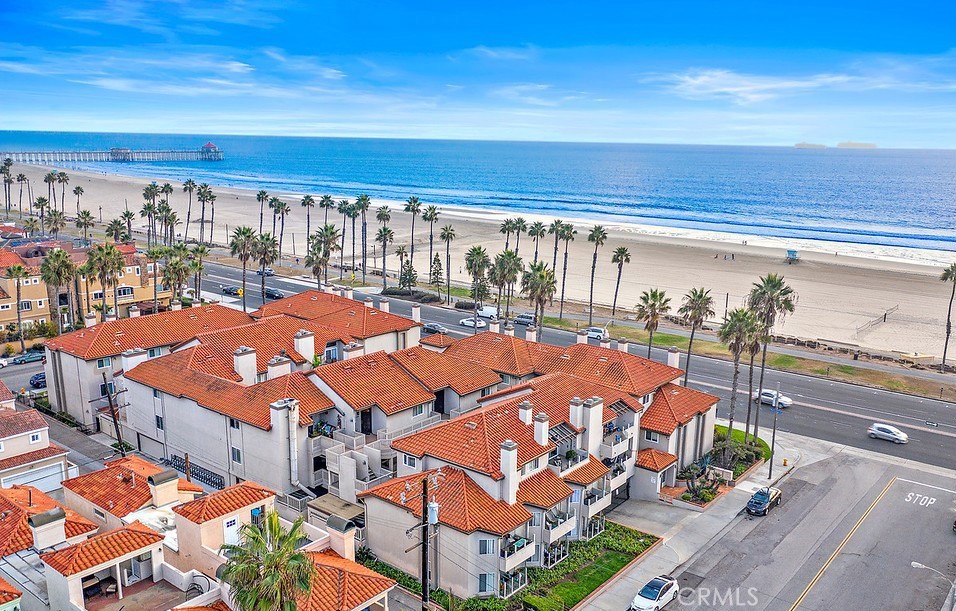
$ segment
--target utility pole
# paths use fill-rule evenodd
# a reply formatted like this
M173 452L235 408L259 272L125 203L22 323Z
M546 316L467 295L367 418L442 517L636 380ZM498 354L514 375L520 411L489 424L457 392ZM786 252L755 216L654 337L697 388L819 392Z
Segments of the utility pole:
M424 474L421 480L422 488L421 498L422 506L422 515L420 524L407 530L405 534L411 537L414 530L420 530L422 540L404 551L407 553L421 546L421 578L422 600L422 611L429 611L429 605L430 601L428 561L429 540L433 535L431 527L438 524L438 504L434 501L428 502L429 478L436 478L431 484L432 491L439 486L437 478L443 477L440 468L433 474ZM405 492L401 493L400 497L403 507L409 499L406 495L413 487L406 481Z
M428 477L426 476L422 481L422 501L421 546L421 570L422 592L422 611L429 611L429 602L430 598L428 572L428 549L429 533L428 510Z
M122 457L126 456L125 446L122 437L121 429L118 420L118 415L111 390L104 371L102 374L103 383L105 387L111 418L113 422L118 444L119 451Z
M768 479L772 480L773 476L773 468L775 457L775 439L777 427L777 417L779 410L780 384L778 380L776 388L776 395L774 399L773 410L774 415L771 448L770 466L769 469Z

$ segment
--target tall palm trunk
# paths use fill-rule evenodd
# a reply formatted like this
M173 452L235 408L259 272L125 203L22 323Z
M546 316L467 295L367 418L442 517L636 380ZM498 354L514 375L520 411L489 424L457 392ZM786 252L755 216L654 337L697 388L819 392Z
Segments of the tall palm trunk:
M428 266L430 267L432 263L434 254L433 251L433 242L434 234L433 230L434 226L434 221L430 221L429 240L429 251ZM431 276L431 274L428 275Z
M694 323L690 334L688 348L687 353L687 357L685 365L684 386L686 387L688 382L689 370L689 365L691 360L692 350L694 340L697 327Z
M594 286L596 272L597 254L598 246L596 243L592 260L592 266L590 282L589 307L589 311L588 326L591 326L593 321L593 308Z
M153 313L158 313L158 272L159 264L158 260L153 262Z
M200 198L201 206L200 240L199 238L200 245L205 243L205 220L206 202L205 198Z
M383 253L382 262L382 269L383 285L383 289L387 288L387 271L386 267L387 251L387 244L383 242L382 247L382 255Z
M515 251L514 251L516 255L518 254L519 250L521 231L520 230L516 232L516 238Z
M363 208L361 213L362 217L362 238L361 242L362 252L362 277L363 285L367 284L366 283L367 249L367 226L366 213Z
M23 335L22 314L20 306L21 302L21 279L15 279L17 302L16 301L17 319L17 327L21 349L21 353L25 353L26 349Z
M618 298L619 289L622 275L623 267L623 263L619 263L614 295L612 307L612 319L616 314L616 305ZM593 286L593 279L592 281L592 288ZM685 386L686 384L686 377L685 379ZM693 335L693 329L692 332Z
M536 236L534 239L535 248L533 262L536 263L538 259L539 251L539 237Z
M286 216L282 215L280 226L279 249L279 261L281 266L282 256L282 251L284 236L284 229L285 217Z
M563 319L563 312L565 293L566 275L568 263L568 249L570 241L566 241L563 261L562 278L562 282L560 298L559 320Z
M210 203L210 235L209 240L211 244L214 243L215 221L215 207L214 203Z
M647 358L649 359L651 358L651 354L653 339L654 329L652 326L649 330L648 348L647 353Z
M191 203L192 195L189 191L188 197L187 216L183 236L183 242L184 244L188 243L188 232L191 220Z
M733 366L734 368L733 373L731 395L729 416L728 418L729 422L727 435L728 439L732 439L732 435L734 428L735 413L739 381L739 375L740 353L734 354ZM726 453L729 449L729 444L725 449L724 457L726 461Z
M247 269L248 261L244 258L242 261L242 301L243 313L247 312L246 295L247 273Z
M417 213L413 213L411 224L410 255L410 261L413 268L414 266L415 240L415 224Z
M764 384L764 380L766 365L767 350L768 346L767 342L764 342L762 350L761 367L758 388L758 397L762 395ZM755 439L758 438L759 430L759 416L760 412L759 403L757 409L755 410L753 435Z
M945 340L940 369L941 373L944 371L946 362L948 346L952 330L951 319L953 303L956 296L956 283L954 281L947 313Z
M356 219L354 216L351 220L352 228L351 248L352 252L351 257L351 263L352 273L354 277L354 273L356 264L356 240L355 229Z
M345 213L343 213L343 228L341 237L340 252L340 279L344 278L344 252L345 238L347 231L347 217Z
M266 299L265 292L266 284L265 265L263 261L260 265L261 279L261 284L260 288L261 292L261 298L264 304L266 303Z
M307 216L307 229L305 238L306 238L305 242L306 246L306 251L308 251L308 246L310 242L311 230L311 223L310 216L311 206L306 206Z
M747 442L750 431L750 425L752 413L753 401L752 399L753 395L754 361L755 361L756 353L751 353L748 371L749 376L748 389L748 400L744 436L745 443Z
M451 274L450 261L450 242L446 242L446 303L449 304L451 303L450 296L450 278Z

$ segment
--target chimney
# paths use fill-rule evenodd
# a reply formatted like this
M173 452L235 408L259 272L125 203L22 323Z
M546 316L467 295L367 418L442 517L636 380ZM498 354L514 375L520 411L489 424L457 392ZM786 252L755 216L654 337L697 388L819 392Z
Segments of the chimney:
M575 428L583 428L584 424L583 415L583 402L578 396L571 399L569 406L569 423Z
M604 409L604 402L602 398L596 396L585 401L583 418L585 430L584 437L584 448L591 454L597 455L602 439L602 425Z
M532 405L529 401L525 400L519 404L519 417L522 422L527 425L532 425Z
M267 364L267 379L271 380L287 374L291 373L293 364L290 358L281 355L277 355L271 359Z
M331 549L340 556L345 559L354 561L355 557L355 526L353 522L342 518L336 515L331 515L328 519L326 524L329 537Z
M86 328L90 328L94 327L97 323L97 318L95 312L92 311L85 314L84 319L84 323Z
M33 515L28 518L28 523L33 536L33 549L43 550L66 542L65 524L66 516L64 509L59 506L45 512Z
M105 315L104 321L107 322L115 321L117 319L116 310L111 308L110 307Z
M282 398L270 404L270 424L277 439L288 440L287 449L283 450L277 462L282 463L287 451L289 459L289 470L288 474L290 485L295 488L299 487L298 464L298 435L299 401L293 398Z
M178 472L172 469L168 469L159 473L148 476L147 481L154 507L161 507L178 502L179 498L178 483L179 477Z
M178 299L173 299L170 303L170 310L173 311L178 311L182 309L182 302Z
M507 504L515 504L517 501L517 495L519 479L519 468L517 462L517 444L510 439L506 439L500 446L500 469L504 476L502 482L501 497Z
M411 316L412 320L417 323L421 323L421 305L416 303L412 305Z
M257 377L257 359L255 350L245 346L240 346L234 353L234 370L240 376L242 385L250 386L256 383Z
M135 318L140 316L140 310L138 306L134 304L130 306L128 310L128 314L129 318Z
M335 293L335 289L334 285L329 284L326 284L322 285L322 291L325 293L329 294L333 294Z
M609 337L606 338L601 340L600 341L600 347L609 349L611 345L611 341Z
M588 340L587 331L583 329L577 332L576 339L576 343L581 344L587 344Z
M369 308L373 308L374 304L373 300L371 297L367 297L364 299L364 303L365 307Z
M343 296L350 300L352 300L354 295L352 287L347 287L344 291Z
M121 354L121 366L123 371L127 372L131 370L141 363L148 359L148 353L145 349L136 348L125 351Z
M627 339L622 337L618 341L617 347L620 352L627 353L629 352L629 344Z
M380 298L379 303L379 308L382 312L389 313L389 300L386 298Z
M353 341L343 347L343 360L363 356L364 354L364 343L357 341Z
M681 354L678 348L672 346L668 351L667 358L667 366L675 368L680 369L680 358Z
M525 330L525 340L531 342L535 342L536 332L537 330L535 326L531 325L528 325Z
M545 412L540 412L534 419L534 436L536 443L542 446L547 446L549 441L549 418Z
M310 368L315 355L315 342L314 333L301 329L293 336L294 346L294 350L301 355L307 360L306 369Z
M500 321L496 319L489 321L488 330L493 333L500 333Z
M503 329L505 335L510 337L514 337L515 333L515 327L511 322L506 323Z

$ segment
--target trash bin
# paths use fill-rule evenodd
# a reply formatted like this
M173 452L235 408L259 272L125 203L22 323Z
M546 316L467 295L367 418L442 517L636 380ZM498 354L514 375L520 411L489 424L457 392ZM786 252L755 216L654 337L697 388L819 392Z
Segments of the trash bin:
M859 360L860 353L859 351L855 351L853 356L853 360L855 361Z

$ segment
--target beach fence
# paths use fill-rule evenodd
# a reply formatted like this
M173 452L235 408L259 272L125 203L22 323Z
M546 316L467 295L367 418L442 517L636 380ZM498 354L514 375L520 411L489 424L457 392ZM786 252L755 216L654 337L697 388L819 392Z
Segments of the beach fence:
M896 312L899 308L899 304L897 304L884 312L884 313L876 317L857 328L853 337L858 338L880 324L887 322L888 317Z

